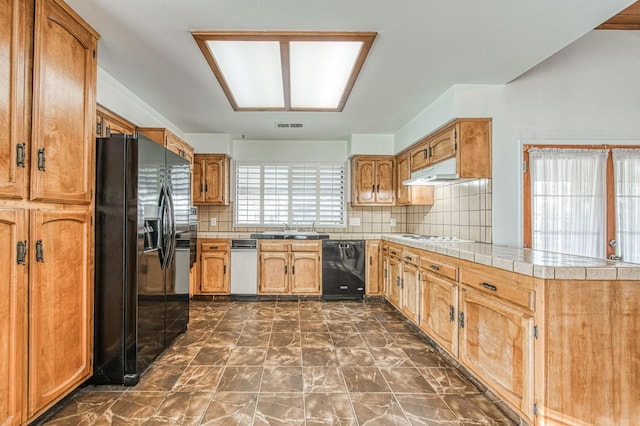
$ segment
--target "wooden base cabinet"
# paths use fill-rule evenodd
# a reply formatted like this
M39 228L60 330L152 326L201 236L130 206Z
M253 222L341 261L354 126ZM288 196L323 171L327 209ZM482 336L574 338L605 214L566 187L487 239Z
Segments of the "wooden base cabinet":
M29 417L34 416L38 411L56 401L87 379L92 375L93 321L93 228L90 211L85 210L55 211L37 210L31 212L31 225L30 240L34 246L29 255L30 269L29 320Z
M267 294L271 295L282 294L301 295L299 294L319 295L321 291L321 241L287 242L259 241L259 249L258 290L260 294Z
M449 353L455 357L458 356L458 287L455 283L427 272L422 272L421 277L421 292L420 296L421 304L420 327Z
M199 241L199 284L197 287L197 294L204 295L230 295L230 245L229 240L216 239L208 240L203 239Z
M28 240L26 211L20 209L0 209L0 240L8 249L0 250L0 274L3 278L3 283L0 287L0 361L0 425L17 425L22 422L23 412L24 394L26 390L26 356L27 351L26 340L27 324L26 320L27 304L27 262L23 248L19 248L19 244L24 244Z
M368 296L377 296L382 294L381 278L380 277L382 268L382 264L380 258L380 241L376 240L367 240L366 243L366 273L365 294Z
M401 309L407 318L416 324L419 324L419 313L420 315L419 304L420 270L419 272L420 259L419 255L414 252L405 250L402 252L401 277Z
M529 418L533 418L533 409L534 321L533 317L509 306L497 302L475 292L464 289L460 291L460 311L459 324L461 331L459 346L459 358L464 365L476 374L502 398L521 411Z

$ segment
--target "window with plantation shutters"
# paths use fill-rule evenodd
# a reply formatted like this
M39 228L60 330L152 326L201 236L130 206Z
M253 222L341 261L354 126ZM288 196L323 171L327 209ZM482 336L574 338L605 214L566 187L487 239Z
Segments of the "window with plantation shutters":
M236 186L235 225L242 226L280 225L285 224L292 226L327 226L336 227L344 226L344 205L345 201L344 188L344 165L339 163L236 163Z

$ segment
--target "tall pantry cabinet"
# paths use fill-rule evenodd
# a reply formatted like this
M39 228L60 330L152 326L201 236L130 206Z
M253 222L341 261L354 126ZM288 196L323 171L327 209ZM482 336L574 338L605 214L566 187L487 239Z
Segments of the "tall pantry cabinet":
M94 137L97 33L61 0L0 0L0 245L0 274L3 278L0 292L0 425L15 425L27 422L41 414L92 375L93 306L93 245Z

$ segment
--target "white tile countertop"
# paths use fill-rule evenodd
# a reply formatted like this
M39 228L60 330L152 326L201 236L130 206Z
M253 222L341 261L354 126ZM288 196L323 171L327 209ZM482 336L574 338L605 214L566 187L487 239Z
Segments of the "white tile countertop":
M386 234L330 233L331 239L380 239L473 262L521 274L546 279L599 280L640 280L640 264L635 264L536 250L481 243L457 242L426 242L404 237L405 234ZM197 238L249 238L251 232L233 233L199 232Z
M440 242L434 243L417 241L409 238L405 238L400 234L383 234L382 239L392 242L465 260L513 272L545 279L600 280L640 280L640 264L635 264L612 261L601 259L522 248L518 248L481 243L472 243Z

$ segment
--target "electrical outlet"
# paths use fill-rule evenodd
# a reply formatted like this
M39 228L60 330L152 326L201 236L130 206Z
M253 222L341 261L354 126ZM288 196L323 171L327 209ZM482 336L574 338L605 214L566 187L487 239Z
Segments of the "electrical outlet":
M391 227L395 227L397 224L396 218L391 218L390 221L390 225Z
M210 225L213 226L217 226L217 218L213 217L211 218L210 219Z
M350 227L351 226L361 226L361 219L358 217L351 217L349 220Z

